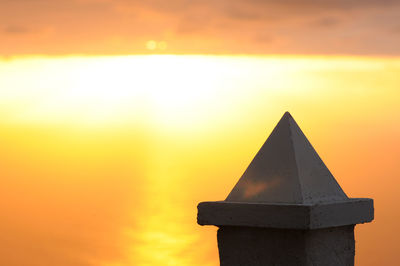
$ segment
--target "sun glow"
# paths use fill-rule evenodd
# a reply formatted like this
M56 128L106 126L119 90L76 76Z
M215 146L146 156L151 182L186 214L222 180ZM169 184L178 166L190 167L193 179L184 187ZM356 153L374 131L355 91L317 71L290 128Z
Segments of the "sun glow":
M285 95L290 93L291 97L313 91L320 85L317 78L310 84L310 71L322 71L329 72L337 68L370 71L383 68L382 61L375 62L369 59L368 64L359 59L348 60L316 58L312 59L301 58L257 57L232 57L155 55L149 56L92 57L72 57L59 59L45 58L31 58L0 62L0 94L3 117L15 121L39 123L66 123L90 125L133 122L146 123L156 120L158 125L177 127L183 125L200 125L205 122L209 123L218 114L228 112L236 116L234 105L252 104L249 100L266 94L277 95ZM274 102L266 100L267 105L275 106Z
M398 142L400 115L398 107L400 59L337 57L221 56L194 56L151 55L145 56L34 58L23 58L0 62L0 166L2 174L0 210L3 215L0 225L4 230L3 247L15 252L0 257L0 265L114 266L187 265L218 266L214 229L198 228L196 224L196 203L205 200L221 200L231 189L284 111L291 111L324 160L334 169L334 174L348 195L379 197L381 216L376 223L386 219L380 229L364 234L357 251L360 264L369 260L368 255L372 250L383 256L387 250L374 246L376 242L393 241L390 246L396 247L397 237L391 239L392 229L397 227L390 208L385 212L384 205L391 206L390 194L395 196L397 187L384 184L398 184ZM249 184L249 195L274 186L273 184ZM366 166L365 161L374 161L373 169ZM27 258L19 256L22 249ZM382 175L386 178L384 183L380 182Z
M225 58L218 60L211 57L191 56L187 57L175 56L131 56L127 57L74 58L56 59L33 59L19 60L0 64L1 71L0 77L1 87L9 89L1 91L2 104L8 104L9 108L13 109L13 120L55 123L59 121L87 124L108 123L155 119L159 122L163 122L174 125L192 121L196 123L212 115L212 111L222 103L218 98L224 94L235 94L236 87L227 89L222 86L222 82L232 85L230 81L235 70L229 59Z

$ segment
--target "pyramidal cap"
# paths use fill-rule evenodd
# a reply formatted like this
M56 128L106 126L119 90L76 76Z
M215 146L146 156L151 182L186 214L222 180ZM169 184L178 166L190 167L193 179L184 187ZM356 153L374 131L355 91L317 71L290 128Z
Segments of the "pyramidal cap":
M286 112L270 135L227 198L226 201L239 202L285 203L301 204L304 203L316 203L338 201L342 201L348 199L346 195L343 191L290 114Z

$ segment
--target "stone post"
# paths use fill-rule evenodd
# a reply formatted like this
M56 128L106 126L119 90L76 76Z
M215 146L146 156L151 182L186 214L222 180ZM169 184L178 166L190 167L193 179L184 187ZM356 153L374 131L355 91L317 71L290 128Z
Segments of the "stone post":
M286 112L231 192L224 201L210 202L203 202L198 205L198 224L203 225L214 225L219 227L217 235L221 266L338 266L354 266L355 247L354 228L356 224L372 221L374 216L373 200L366 198L348 198L318 155L290 114Z

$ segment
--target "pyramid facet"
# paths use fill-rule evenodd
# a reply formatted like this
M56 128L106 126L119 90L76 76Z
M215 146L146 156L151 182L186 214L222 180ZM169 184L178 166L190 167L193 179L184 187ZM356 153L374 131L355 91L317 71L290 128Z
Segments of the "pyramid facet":
M295 204L312 204L326 202L343 201L348 199L348 198L318 155L297 124L290 114L286 112L277 125L267 140L261 148L225 201L236 202L282 203Z

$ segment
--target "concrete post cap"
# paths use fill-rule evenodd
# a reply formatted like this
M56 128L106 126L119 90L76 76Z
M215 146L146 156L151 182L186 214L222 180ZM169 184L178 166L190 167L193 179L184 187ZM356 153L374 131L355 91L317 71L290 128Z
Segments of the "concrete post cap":
M330 203L314 204L273 204L251 203L241 203L224 201L210 202L203 202L198 205L198 224L203 225L228 226L242 226L271 228L290 229L316 229L349 225L363 223L372 221L374 217L373 204L373 200L365 198L354 198L346 201Z
M290 114L286 112L268 138L228 196L225 201L209 202L200 203L198 207L198 221L200 225L268 227L273 228L312 229L346 225L368 222L372 221L374 216L373 199L348 198L312 146Z

